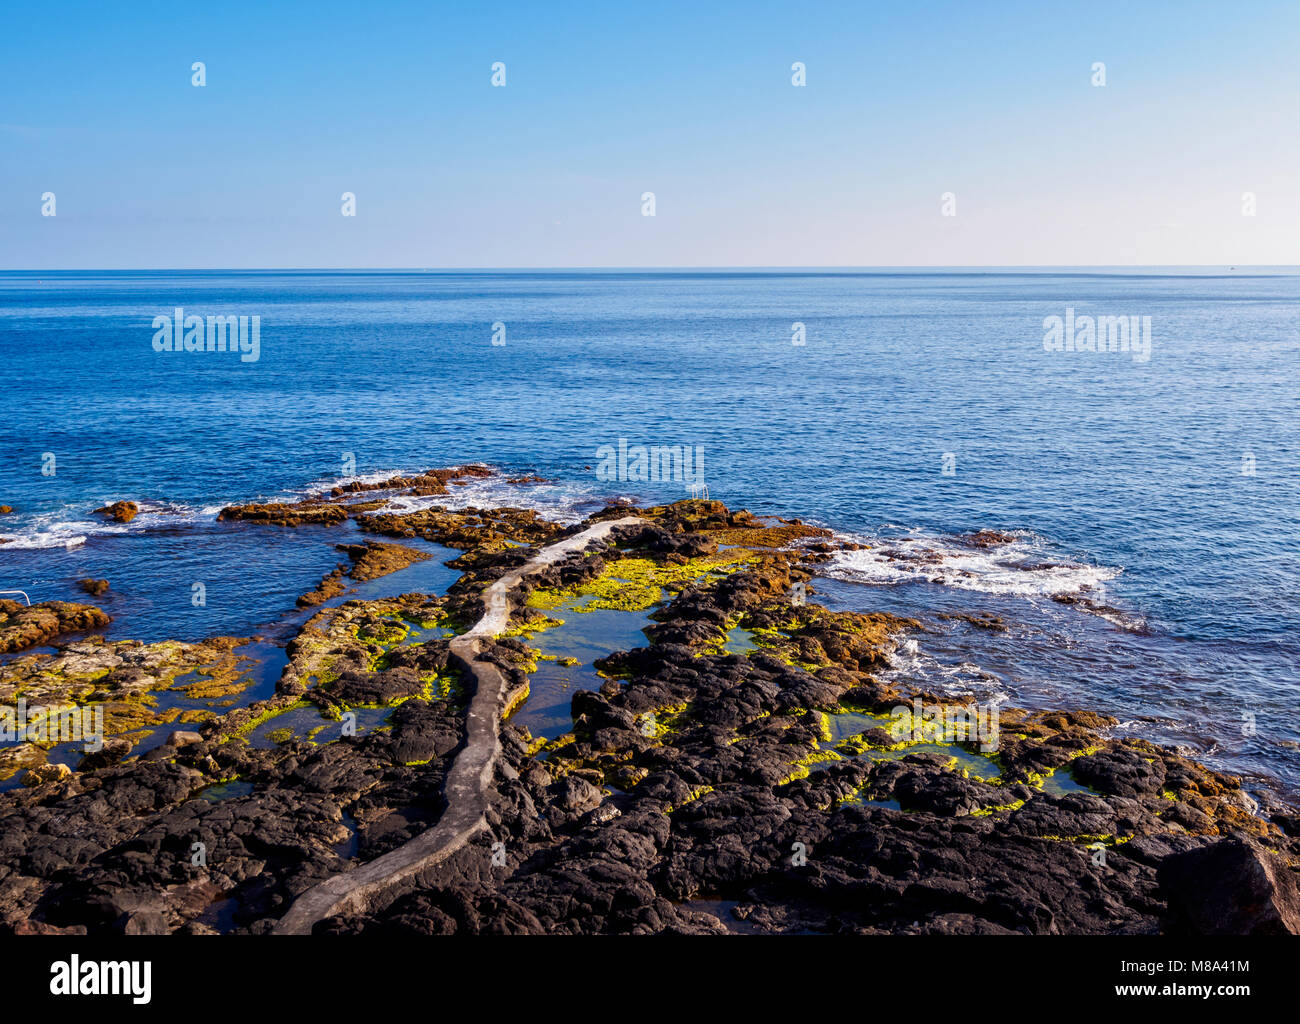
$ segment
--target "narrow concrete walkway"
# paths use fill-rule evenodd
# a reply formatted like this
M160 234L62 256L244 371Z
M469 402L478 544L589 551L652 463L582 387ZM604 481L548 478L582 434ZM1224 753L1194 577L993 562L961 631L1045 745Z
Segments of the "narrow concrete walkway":
M525 577L607 536L614 528L647 522L639 517L625 517L595 525L541 550L536 557L492 583L484 592L485 614L468 632L449 641L451 659L475 681L466 721L466 742L455 757L444 784L447 807L436 826L386 854L345 873L331 877L301 895L273 930L275 934L309 934L316 923L332 916L373 912L424 883L426 876L486 826L486 813L493 770L500 751L499 727L505 698L506 679L493 663L480 659L482 639L494 637L506 628L511 614L510 594Z

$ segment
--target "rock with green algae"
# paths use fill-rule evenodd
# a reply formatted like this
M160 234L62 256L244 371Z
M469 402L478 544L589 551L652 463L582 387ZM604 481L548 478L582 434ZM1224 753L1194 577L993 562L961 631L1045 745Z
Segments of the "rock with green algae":
M240 693L251 683L252 662L237 650L246 640L224 636L197 643L163 642L151 645L129 640L106 641L98 637L63 645L53 653L26 654L0 665L0 705L15 707L22 701L29 725L50 714L79 707L99 717L106 740L117 736L130 745L169 723L199 721L213 712L184 707L169 691L195 701ZM35 745L44 748L55 746L55 739L40 738Z

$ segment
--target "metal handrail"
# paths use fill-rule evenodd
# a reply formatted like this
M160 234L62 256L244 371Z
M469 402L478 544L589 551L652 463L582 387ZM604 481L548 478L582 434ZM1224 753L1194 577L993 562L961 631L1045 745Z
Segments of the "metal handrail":
M29 597L24 591L18 590L0 590L0 595L11 594L18 594L24 597L29 607L32 605Z

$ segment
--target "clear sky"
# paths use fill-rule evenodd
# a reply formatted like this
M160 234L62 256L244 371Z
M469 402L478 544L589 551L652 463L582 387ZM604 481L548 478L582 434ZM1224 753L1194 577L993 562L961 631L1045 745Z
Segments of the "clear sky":
M96 3L7 3L0 17L0 268L459 267L1300 264L1300 4L1295 0L1142 2L865 2L511 3ZM341 216L342 192L356 194L356 217ZM956 193L956 217L941 216L942 193ZM491 85L493 61L506 63L506 87ZM791 85L792 62L806 64L806 87ZM644 191L656 193L656 217L641 216ZM206 62L206 86L191 85L193 62ZM56 194L56 217L41 216L44 192ZM1256 194L1257 216L1242 216L1244 192ZM1095 61L1106 63L1106 86L1092 85Z

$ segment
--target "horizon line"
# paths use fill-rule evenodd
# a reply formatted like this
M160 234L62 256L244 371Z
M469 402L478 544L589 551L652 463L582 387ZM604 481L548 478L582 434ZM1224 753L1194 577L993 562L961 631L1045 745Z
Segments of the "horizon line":
M1286 270L1300 272L1300 264L988 264L828 265L702 265L588 266L357 266L209 267L205 266L159 267L1 267L0 274L79 273L472 273L560 273L769 272L787 273L864 272L973 272L1092 271L1211 270L1219 272L1241 270Z

